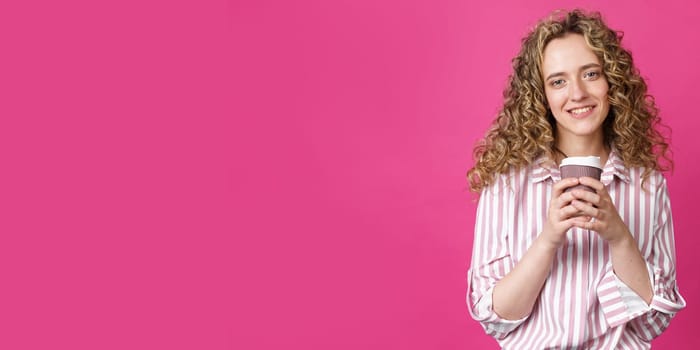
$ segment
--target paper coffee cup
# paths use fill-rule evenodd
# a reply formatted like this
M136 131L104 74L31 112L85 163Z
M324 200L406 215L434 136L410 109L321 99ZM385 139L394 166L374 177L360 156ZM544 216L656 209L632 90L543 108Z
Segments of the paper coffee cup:
M570 157L563 159L560 165L561 179L573 177L579 178L580 177L590 177L600 181L602 169L600 157L594 156L585 156L581 157ZM565 191L569 191L573 189L579 188L590 191L595 193L595 190L591 187L580 184L569 188Z

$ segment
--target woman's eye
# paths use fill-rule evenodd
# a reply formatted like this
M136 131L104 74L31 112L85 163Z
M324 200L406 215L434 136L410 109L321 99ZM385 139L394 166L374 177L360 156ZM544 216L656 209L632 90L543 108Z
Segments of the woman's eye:
M597 78L600 74L599 72L595 71L592 71L584 73L584 77L587 78Z
M564 84L564 80L562 79L552 80L551 85L554 87L558 87L563 85Z

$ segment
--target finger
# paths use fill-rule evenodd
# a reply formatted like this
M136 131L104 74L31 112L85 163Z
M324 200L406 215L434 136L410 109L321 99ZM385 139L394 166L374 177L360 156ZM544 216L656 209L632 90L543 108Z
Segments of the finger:
M572 224L574 226L582 229L596 231L597 233L600 229L600 222L596 221L592 221L574 220Z
M555 197L555 200L553 204L555 209L560 209L570 204L571 201L575 199L573 195L570 190L570 192L566 192L562 193L559 197Z
M579 209L571 205L567 205L560 210L561 219L564 220L571 218L575 214L579 213Z
M579 177L579 182L584 185L588 186L594 189L598 192L602 191L606 188L605 187L603 183L593 178L589 177Z
M574 190L566 193L571 193L575 199L578 199L592 204L597 206L600 202L601 196L595 193L593 193L589 191L581 189L576 189Z
M588 221L583 219L586 217L572 217L563 222L568 226L566 227L574 227L585 228L587 222L588 223L590 222Z
M559 197L564 191L566 189L570 187L572 187L579 184L579 182L578 178L565 178L563 179L562 179L558 182L554 184L553 189L552 196L555 198Z
M592 205L588 203L583 202L579 200L572 200L571 205L584 214L594 218L599 218L600 212L600 210Z

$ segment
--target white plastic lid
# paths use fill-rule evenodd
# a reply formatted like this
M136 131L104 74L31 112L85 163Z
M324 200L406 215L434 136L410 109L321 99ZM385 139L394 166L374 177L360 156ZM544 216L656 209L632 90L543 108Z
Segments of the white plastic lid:
M579 165L595 167L601 169L602 169L600 157L596 156L578 156L576 157L572 157L564 158L559 166L574 165Z

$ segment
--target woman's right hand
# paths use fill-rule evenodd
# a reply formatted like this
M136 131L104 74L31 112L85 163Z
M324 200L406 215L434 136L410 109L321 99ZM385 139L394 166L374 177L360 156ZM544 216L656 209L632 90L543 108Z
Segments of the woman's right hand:
M541 235L547 243L551 244L551 247L557 249L566 239L566 232L573 226L575 221L589 221L591 217L583 216L574 216L580 211L571 204L574 198L571 192L563 192L568 188L579 184L578 178L565 178L553 185L552 196L549 205L547 219L543 228Z

